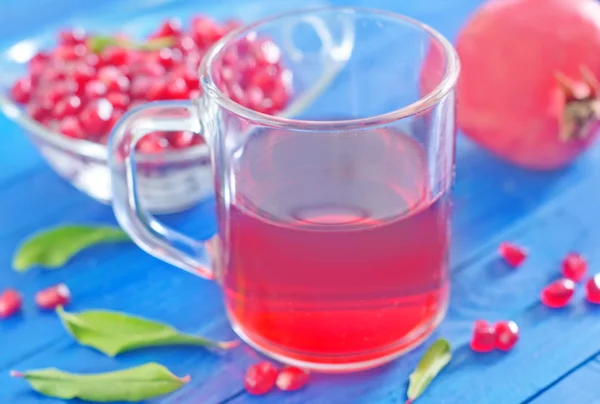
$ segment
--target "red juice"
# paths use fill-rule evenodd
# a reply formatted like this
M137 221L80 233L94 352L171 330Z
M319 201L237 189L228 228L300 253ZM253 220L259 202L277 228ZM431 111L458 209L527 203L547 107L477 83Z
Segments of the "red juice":
M228 173L229 186L219 190L220 252L219 269L225 292L227 309L235 328L254 345L274 355L325 368L329 365L348 365L348 369L372 366L415 346L435 328L444 315L448 297L447 261L449 237L449 179L432 175L424 151L417 141L399 132L382 130L356 133L319 134L264 131L252 136L241 151L233 153L232 172Z

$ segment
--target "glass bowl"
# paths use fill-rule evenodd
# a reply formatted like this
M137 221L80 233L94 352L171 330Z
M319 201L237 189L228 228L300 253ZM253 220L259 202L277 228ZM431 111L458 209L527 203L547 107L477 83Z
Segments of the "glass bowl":
M121 32L135 38L142 38L154 30L165 18L176 17L185 22L193 15L201 13L219 20L232 18L247 21L258 19L268 14L286 11L306 4L299 1L281 3L277 0L263 2L259 5L234 2L236 7L227 6L228 1L200 8L197 1L184 0L163 2L147 2L135 0L130 2L114 2L103 9L95 9L87 15L68 18L53 26L46 26L42 32L11 44L0 51L0 110L10 119L21 127L46 161L58 174L84 193L103 203L109 204L111 200L110 178L107 163L107 149L105 145L85 140L70 139L40 124L28 116L22 107L11 100L8 96L12 83L26 72L27 63L39 50L49 49L55 45L57 32L61 27L81 27L91 32L104 33ZM169 150L159 154L136 154L138 188L141 202L145 209L153 213L172 213L184 210L213 194L212 172L208 145L200 144L185 149ZM314 97L314 89L304 89L301 94L294 94L294 104L303 103L302 98ZM312 6L323 4L311 2Z

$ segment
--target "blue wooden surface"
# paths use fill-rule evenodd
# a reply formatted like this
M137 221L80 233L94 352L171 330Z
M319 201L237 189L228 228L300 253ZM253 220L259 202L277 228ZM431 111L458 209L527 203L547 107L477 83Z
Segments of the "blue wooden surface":
M458 141L452 256L452 298L448 316L435 335L449 338L454 348L455 359L418 402L423 403L600 403L600 309L587 305L580 295L568 309L550 311L538 302L539 289L558 275L560 258L569 250L580 250L588 256L592 270L600 269L600 217L597 206L600 199L600 144L567 170L551 174L530 173L507 166L461 137ZM0 117L0 288L16 287L29 297L41 288L64 280L74 292L72 309L106 308L126 311L166 321L183 330L220 338L233 337L225 318L217 286L174 269L131 246L103 246L83 253L61 270L52 272L34 271L21 276L9 270L13 250L24 237L41 228L67 222L114 223L112 212L69 186L46 166L18 127ZM150 402L175 404L252 403L403 403L409 374L423 352L424 346L389 365L372 371L342 376L316 376L306 389L293 393L274 393L264 397L249 397L243 390L242 376L246 366L259 357L245 346L225 355L215 355L196 349L154 349L122 355L115 360L76 345L63 330L54 314L39 313L28 299L23 315L0 322L0 402L9 404L62 403L31 392L22 381L8 378L8 370L53 366L75 372L100 372L158 360L178 374L192 374L192 383L172 395ZM90 3L75 0L0 0L0 45L90 11ZM356 0L343 3L383 8L404 13L427 22L452 39L467 16L482 0L444 0L410 1ZM516 348L508 354L475 355L467 347L473 319L513 319L521 325L522 337ZM215 229L212 200L190 212L164 218L170 225L206 237ZM509 270L499 262L495 250L501 240L512 240L528 246L532 255L519 270ZM241 0L225 0L216 5L197 1L197 10L231 15L241 11ZM116 0L106 0L101 6L109 9ZM163 0L165 13L169 11L169 2Z

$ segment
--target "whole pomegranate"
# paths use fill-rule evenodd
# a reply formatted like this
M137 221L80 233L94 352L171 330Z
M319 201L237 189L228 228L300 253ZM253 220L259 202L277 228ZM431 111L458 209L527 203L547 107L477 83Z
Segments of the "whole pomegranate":
M600 75L600 3L596 0L492 0L481 7L464 26L457 39L457 50L460 57L462 69L458 87L458 123L463 132L478 143L501 157L523 167L542 170L554 169L567 165L591 145L598 134L600 114L600 85L597 79Z

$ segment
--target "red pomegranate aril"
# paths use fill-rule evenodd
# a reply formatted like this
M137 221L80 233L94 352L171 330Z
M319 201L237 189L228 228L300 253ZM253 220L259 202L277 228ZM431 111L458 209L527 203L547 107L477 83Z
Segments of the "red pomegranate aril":
M162 48L156 55L156 62L162 66L166 69L170 69L181 62L183 57L181 51L178 49L166 48Z
M20 311L22 304L22 296L17 290L13 289L5 289L0 296L0 319L5 319L15 314Z
M79 44L77 45L62 45L54 50L54 57L59 60L63 62L71 62L76 60L84 56L88 51L87 45Z
M275 87L276 82L278 78L275 74L270 73L268 69L259 70L250 78L249 83L250 86L255 86L261 88L263 92L268 93L272 91Z
M107 47L103 52L101 56L102 61L104 65L109 65L120 66L129 63L130 59L130 51L127 49L119 47Z
M161 152L165 150L169 145L168 140L164 137L162 133L158 132L154 132L148 134L141 139L139 141L136 146L136 150L142 153L151 154L156 154Z
M199 47L205 49L211 46L225 34L225 30L213 20L204 16L197 16L192 19L191 24L191 36Z
M129 91L130 83L129 79L124 75L122 73L120 69L114 66L105 66L98 71L97 78L106 85L107 92L125 92Z
M306 371L300 368L292 366L285 366L279 373L276 380L276 385L280 390L285 391L294 391L299 389L305 386L309 380L309 373Z
M60 100L56 105L54 111L54 118L58 119L62 119L68 116L77 114L80 110L82 106L82 101L78 96L74 95L67 95Z
M44 108L40 105L36 103L31 103L33 104L29 104L26 108L26 111L29 116L36 121L41 122L42 122L46 119L49 118L49 111Z
M81 44L85 43L86 39L86 32L81 28L76 28L69 31L61 31L59 34L59 43L62 45L74 45Z
M166 85L166 97L170 99L189 99L189 90L185 80L182 78L176 78L170 81Z
M517 342L519 338L519 329L517 324L513 321L501 321L495 324L495 332L496 338L495 347L500 350L504 351L508 351L512 349Z
M162 23L162 24L155 33L150 36L150 38L160 38L178 36L181 34L181 27L182 25L180 20L176 18L171 18Z
M141 78L145 76L152 78L155 77L162 77L165 73L165 68L161 65L154 61L149 62L145 62L144 64L136 65L132 70L132 76L135 76L135 78Z
M507 264L514 268L518 267L524 262L527 257L527 251L523 248L515 244L507 242L500 243L500 245L498 250L499 254L504 260Z
M199 89L199 79L197 73L193 70L185 66L180 66L173 70L172 75L173 77L182 78L185 82L188 88L193 89Z
M167 86L164 80L161 79L151 80L151 81L145 95L146 100L151 101L155 101L164 99L167 97L168 91Z
M262 112L262 104L264 100L264 95L263 91L259 88L254 86L247 88L246 92L245 103L248 108L261 112Z
M128 95L118 92L112 92L108 94L107 93L106 99L112 104L114 108L118 109L125 110L127 109L130 103L130 98Z
M106 95L108 90L106 84L102 81L97 79L88 82L84 88L84 97L88 100L92 100L100 98Z
M575 290L575 284L571 279L562 278L551 283L544 288L541 293L541 300L543 304L551 308L561 308L565 306L570 302Z
M493 351L496 345L496 341L495 328L487 322L483 320L476 320L474 326L470 346L473 351L480 353L485 353Z
M113 112L113 106L105 99L98 99L85 106L80 116L81 125L86 133L91 136L100 136L106 133L108 129L108 124Z
M191 132L183 131L185 132L172 132L167 134L167 138L170 145L175 148L179 149L188 147L192 145L194 141L194 137L198 136Z
M19 103L26 103L30 100L32 91L32 84L30 76L25 76L25 77L18 79L14 84L11 90L11 96L13 100Z
M562 273L564 277L570 279L575 282L579 282L585 277L587 270L587 263L585 259L579 254L575 253L569 253L564 259L562 263Z
M263 395L269 392L275 385L278 376L278 372L274 365L267 361L263 361L249 366L245 374L244 381L245 387L247 392L253 395Z
M258 40L260 41L255 41L255 45L252 50L253 55L255 59L257 65L267 65L274 64L278 63L281 57L281 52L278 46L277 46L270 40Z
M54 310L59 306L63 306L69 303L71 299L71 294L67 284L61 283L40 291L36 293L35 298L35 302L38 307L45 310Z
M93 68L97 68L101 65L100 58L97 54L93 53L88 53L83 59L83 61L89 66Z
M596 274L586 282L586 298L588 302L595 304L600 304L600 274Z
M60 121L59 126L59 131L64 135L70 138L79 139L86 139L87 137L78 119L74 116L68 116Z
M196 44L191 36L187 35L180 35L176 40L176 45L175 43L174 48L178 49L185 55L197 49L197 48Z
M90 81L94 78L96 73L96 69L84 62L75 65L72 72L70 77L76 82L79 87L83 88Z
M29 62L29 66L30 70L37 70L41 68L45 68L51 57L50 56L47 52L39 52L31 58Z

